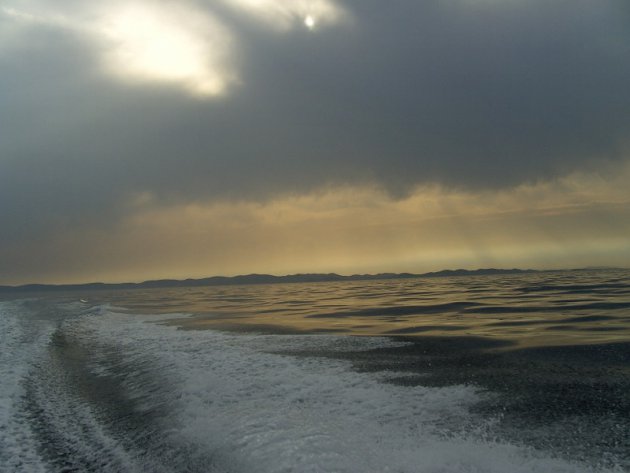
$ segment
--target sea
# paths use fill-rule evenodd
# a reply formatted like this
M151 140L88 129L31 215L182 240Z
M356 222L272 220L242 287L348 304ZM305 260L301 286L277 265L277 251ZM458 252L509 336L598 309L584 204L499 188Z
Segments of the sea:
M630 270L590 270L357 281L177 288L4 294L0 299L0 472L231 472L235 473L308 472L531 473L630 472Z

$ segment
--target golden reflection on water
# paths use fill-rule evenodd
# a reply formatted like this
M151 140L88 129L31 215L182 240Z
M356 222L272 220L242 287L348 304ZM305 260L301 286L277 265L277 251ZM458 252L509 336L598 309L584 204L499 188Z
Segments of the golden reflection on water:
M392 280L228 286L138 290L92 295L134 313L178 313L193 314L187 318L177 318L170 322L184 329L212 329L282 334L299 333L315 334L320 333L368 336L443 337L484 337L510 341L515 346L573 345L630 341L630 271L625 270L551 272L513 275L424 278Z

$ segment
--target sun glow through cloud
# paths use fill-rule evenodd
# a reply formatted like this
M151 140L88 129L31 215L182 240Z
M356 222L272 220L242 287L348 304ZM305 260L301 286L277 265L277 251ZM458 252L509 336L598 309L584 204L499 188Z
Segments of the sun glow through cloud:
M310 15L308 15L304 20L304 22L307 27L307 28L312 29L315 27L316 23L316 21L314 17Z
M222 0L229 6L234 7L264 22L272 28L281 31L285 31L300 25L312 30L318 24L332 24L340 22L348 18L347 12L334 2L329 0Z
M111 49L106 55L106 65L114 73L129 79L182 83L192 92L202 95L216 95L222 93L232 78L229 69L225 63L230 41L230 36L227 30L206 14L178 8L136 4L128 6L108 14L102 28L104 36L110 43Z
M16 28L40 25L73 32L96 48L95 52L109 75L131 82L141 83L148 82L172 84L183 87L191 93L200 96L216 96L224 93L229 85L238 80L233 65L233 36L229 29L210 13L185 4L167 4L149 1L117 2L97 2L73 9L66 7L58 10L47 2L26 2L23 9L3 7L0 11Z
M235 63L237 38L227 18L216 16L215 9L196 7L190 3L167 3L150 0L122 1L102 1L63 7L50 2L34 0L2 6L0 14L9 19L9 25L19 28L31 25L41 25L74 32L97 47L96 52L105 72L111 76L133 84L160 83L178 86L199 97L211 97L224 94L231 84L240 82ZM347 17L347 13L331 0L221 0L226 4L270 29L282 32L300 26L312 31L323 25L336 23Z

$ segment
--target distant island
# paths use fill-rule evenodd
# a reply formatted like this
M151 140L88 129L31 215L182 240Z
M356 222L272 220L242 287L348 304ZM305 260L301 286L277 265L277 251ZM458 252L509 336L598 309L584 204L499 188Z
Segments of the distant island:
M172 279L150 280L138 283L103 283L65 284L58 285L50 284L29 284L17 286L0 286L0 292L27 292L52 291L98 290L161 288L194 287L235 285L269 284L282 283L302 283L348 281L392 280L399 279L489 275L504 275L543 272L543 270L521 269L504 269L487 268L472 270L461 269L451 270L444 270L419 274L405 273L356 274L346 276L333 273L313 273L278 276L266 274L253 274L228 277L224 276L217 276L199 279L192 279L178 280Z

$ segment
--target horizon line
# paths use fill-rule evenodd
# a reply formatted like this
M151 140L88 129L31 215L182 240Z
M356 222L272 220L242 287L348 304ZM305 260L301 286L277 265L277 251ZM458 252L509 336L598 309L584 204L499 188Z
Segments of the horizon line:
M441 277L471 275L485 275L515 273L550 272L599 270L619 270L630 269L623 267L601 266L588 266L577 268L533 269L511 268L482 268L468 269L464 268L452 269L445 269L420 273L402 272L391 272L340 274L334 272L322 273L318 272L308 273L295 273L280 275L265 273L252 273L230 276L216 275L197 278L186 278L182 279L170 278L150 279L137 282L126 281L120 282L105 282L97 281L73 283L29 283L14 285L6 285L0 284L0 290L6 291L15 290L44 289L88 289L90 285L93 289L104 288L133 288L188 287L195 285L201 286L208 285L230 285L231 280L233 285L315 282L331 282L335 280L386 279L398 279L428 277ZM269 278L269 281L260 281L238 282L242 278ZM211 283L211 280L219 280L222 282ZM285 281L290 278L295 278L295 281ZM301 281L297 278L310 279Z

